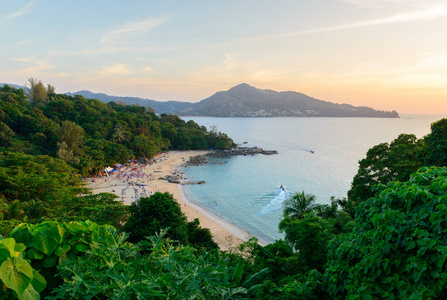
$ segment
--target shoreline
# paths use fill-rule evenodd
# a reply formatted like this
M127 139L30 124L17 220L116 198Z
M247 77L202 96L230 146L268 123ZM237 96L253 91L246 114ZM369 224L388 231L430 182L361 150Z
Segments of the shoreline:
M182 212L186 215L188 222L198 218L200 222L200 226L204 228L208 228L213 236L213 240L218 244L221 250L228 250L232 247L238 245L252 236L237 226L227 221L210 211L187 199L181 186L160 178L176 174L185 180L182 166L191 156L204 155L211 151L192 150L188 151L171 151L164 153L158 154L154 157L155 163L151 165L135 163L131 164L112 174L108 177L98 178L95 181L90 178L88 179L87 186L92 189L93 195L104 192L113 193L120 197L119 201L126 205L129 205L140 197L148 197L155 192L168 192L172 194L181 207ZM258 240L259 245L265 245L266 241Z

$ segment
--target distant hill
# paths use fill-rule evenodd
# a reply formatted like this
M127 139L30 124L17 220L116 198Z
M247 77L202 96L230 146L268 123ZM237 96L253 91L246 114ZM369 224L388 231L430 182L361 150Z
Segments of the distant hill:
M0 87L4 87L2 86L7 85L14 88L20 89L24 89L24 86L15 84L5 83L0 83Z
M90 99L97 99L101 101L106 103L111 102L116 102L121 101L129 105L136 104L147 107L152 107L156 113L160 114L162 113L173 114L178 111L184 111L192 107L194 107L195 103L176 101L158 101L154 100L135 97L130 97L112 96L102 93L95 93L85 90L72 93L66 93L66 95L72 96L76 95L80 95L84 97Z
M95 93L85 90L66 94L70 96L79 95L89 99L97 99L103 102L116 102L121 101L130 105L135 104L148 107L152 107L157 114L167 113L182 116L239 117L277 117L281 116L294 117L368 117L399 118L397 111L382 111L367 107L361 106L357 107L349 104L338 104L313 98L304 94L290 91L284 92L279 92L271 90L261 90L244 83L236 86L226 91L221 91L197 103L174 101L159 101L134 97L111 96L103 93ZM20 85L8 84L17 88L22 88Z
M261 90L244 83L231 88L227 91L218 92L210 97L199 102L195 108L189 108L185 111L176 112L178 115L201 116L226 117L267 117L286 116L309 117L381 117L394 118L399 117L397 112L378 111L368 107L357 107L347 104L337 104L313 98L301 93L295 92L278 92L270 90Z

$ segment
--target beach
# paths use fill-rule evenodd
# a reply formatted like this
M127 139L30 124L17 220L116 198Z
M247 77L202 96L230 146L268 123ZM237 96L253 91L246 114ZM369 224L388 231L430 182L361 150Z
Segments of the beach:
M180 183L172 183L165 179L168 176L179 176L181 182L186 182L187 178L181 172L182 165L192 156L208 154L208 151L169 151L171 152L161 153L155 156L152 164L130 163L111 173L102 177L85 179L88 187L92 189L93 194L104 193L111 193L115 194L119 197L116 201L120 201L126 205L130 205L135 201L142 197L148 197L156 192L166 192L171 193L180 205L189 222L198 217L201 226L210 230L214 240L219 246L221 250L227 250L250 238L250 235L236 226L224 220L205 209L189 201L182 192Z

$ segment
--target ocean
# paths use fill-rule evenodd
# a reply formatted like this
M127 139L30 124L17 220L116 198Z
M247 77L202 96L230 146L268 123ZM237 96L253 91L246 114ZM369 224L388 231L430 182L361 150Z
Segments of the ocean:
M190 180L204 180L207 184L182 186L182 190L186 198L261 240L270 243L284 237L277 228L282 216L282 202L296 192L303 192L315 195L318 203L330 203L331 195L339 198L346 197L353 178L358 169L358 161L365 157L368 149L380 143L390 142L402 133L411 133L420 138L430 132L430 124L446 116L436 115L404 115L397 119L361 118L216 118L202 117L182 118L187 121L192 120L206 127L217 126L218 131L224 132L238 144L249 147L257 146L266 150L278 150L278 155L237 156L226 158L216 158L208 164L195 167L184 168L183 171ZM286 192L279 188L281 184L286 187Z

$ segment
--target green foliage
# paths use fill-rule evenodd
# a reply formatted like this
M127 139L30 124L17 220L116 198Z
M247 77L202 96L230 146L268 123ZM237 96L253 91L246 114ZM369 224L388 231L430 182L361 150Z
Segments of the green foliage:
M208 251L210 251L214 249L218 249L218 244L214 242L213 237L209 229L200 227L199 219L196 218L192 221L187 223L187 227L188 243L191 244L194 248L198 249L202 248Z
M99 193L101 194L78 196L80 197L75 197L63 203L58 209L54 211L54 215L59 221L78 220L86 221L87 220L100 224L108 224L120 229L127 220L129 216L128 207L116 200L119 197L114 194L106 193Z
M374 195L373 189L376 184L385 184L392 181L405 181L409 179L410 174L414 173L421 165L418 157L422 146L421 142L417 140L416 136L412 134L402 134L389 144L385 143L380 144L368 150L366 157L359 161L359 169L353 180L351 189L347 192L349 200L358 203L366 200Z
M447 168L422 168L405 182L392 182L379 188L380 192L374 197L359 205L352 233L340 235L331 241L328 261L325 275L328 285L328 291L333 299L386 297L397 299L442 299L447 297L447 270L446 266L447 244L446 214L447 210Z
M144 197L139 199L131 205L129 209L130 213L130 217L122 229L129 234L129 240L132 242L139 242L145 239L143 237L151 236L165 228L169 228L167 236L168 237L181 243L186 243L188 238L186 216L182 213L181 208L177 201L174 199L172 194L156 192L148 198Z
M164 238L165 232L151 237L140 246L129 244L126 240L126 235L110 229L106 234L107 238L96 239L87 255L65 261L59 268L59 274L64 280L64 284L54 290L54 296L48 299L84 299L89 298L106 299L232 299L247 292L246 288L239 286L238 276L230 276L236 271L228 267L228 260L222 258L219 252L196 255L192 248L174 245L171 241Z
M292 219L302 219L306 213L313 211L318 208L319 205L315 203L315 195L306 194L303 190L301 193L296 193L290 198L284 201L283 206L284 206L283 213L285 217L289 217Z
M34 105L37 105L47 100L48 93L45 87L41 81L31 77L31 78L28 79L27 89L27 93L30 100Z
M270 277L276 284L285 277L295 275L300 267L298 257L288 243L283 240L278 240L273 243L263 246L257 245L253 250L251 254L252 256L252 268L254 271L258 271L268 267L270 270Z
M13 201L18 200L22 203L32 200L41 201L51 209L55 208L65 201L82 193L87 193L87 189L82 187L82 182L80 177L75 170L59 160L46 156L33 156L20 153L6 152L0 152L0 193L3 194L9 205L13 205Z
M78 256L84 254L97 240L108 239L107 232L113 228L109 225L104 225L100 226L93 222L88 221L84 222L78 222L60 223L53 221L47 221L35 225L22 223L13 230L8 236L18 243L22 243L23 247L22 251L25 258L31 261L31 266L43 276L48 284L48 289L37 291L43 295L48 295L55 286L61 284L61 281L54 276L57 265L68 259L73 259Z
M46 281L36 270L32 268L28 260L24 258L23 253L25 247L22 243L18 243L12 238L6 238L0 237L0 281L4 286L1 297L8 297L8 299L14 298L23 299L40 299L39 293L45 289L46 285Z
M328 250L328 242L334 235L332 231L333 226L330 220L323 219L310 213L301 219L294 220L288 217L284 218L280 223L280 227L286 232L286 240L297 252L298 258L302 270L320 269L321 270L326 261L326 257Z
M447 166L447 119L445 118L431 124L431 133L425 137L423 140L426 146L423 152L423 162L425 166Z

